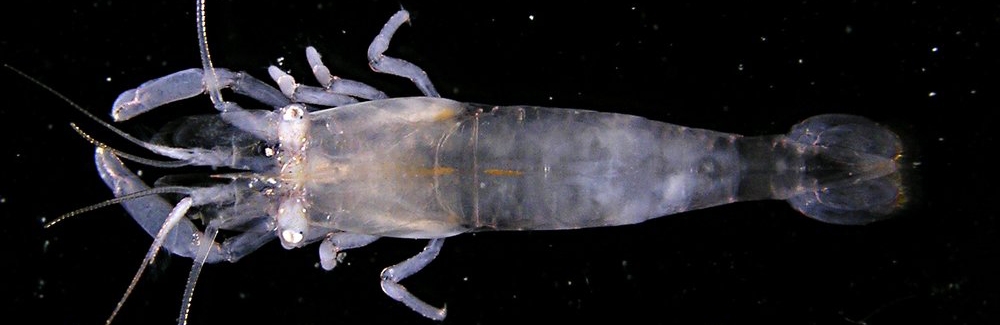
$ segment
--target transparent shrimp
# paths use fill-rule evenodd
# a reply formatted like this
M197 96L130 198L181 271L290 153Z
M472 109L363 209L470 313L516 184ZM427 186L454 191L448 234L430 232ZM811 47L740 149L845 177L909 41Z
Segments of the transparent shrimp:
M772 199L785 200L807 217L833 224L864 224L889 217L905 203L899 164L902 148L896 134L864 118L846 115L820 115L796 124L788 134L751 137L674 125L634 116L574 109L469 104L441 98L425 72L412 63L384 55L393 34L410 17L404 9L392 16L368 49L369 64L376 71L409 78L425 96L393 99L369 85L333 76L315 49L307 48L306 56L320 87L304 85L274 66L268 70L278 89L241 72L212 67L204 31L204 13L199 2L199 33L204 67L177 72L148 82L119 96L111 114L118 122L178 100L209 93L219 115L184 118L143 146L155 153L194 165L231 168L239 172L214 174L200 180L165 176L155 187L180 188L185 197L175 203L155 194L123 201L124 208L156 240L152 252L161 246L174 254L196 258L179 320L183 323L201 264L237 260L276 237L287 250L319 242L321 266L333 270L347 249L362 247L382 237L431 239L422 253L382 271L381 284L386 294L429 319L441 320L447 310L426 304L398 283L435 259L446 237L474 231L571 229L633 224L657 217L739 201ZM122 163L114 151L101 147L94 154L100 175L118 198L151 189ZM223 99L218 89L227 88L272 107L273 111L248 110ZM198 209L204 231L183 215ZM220 243L213 240L218 229L237 233Z

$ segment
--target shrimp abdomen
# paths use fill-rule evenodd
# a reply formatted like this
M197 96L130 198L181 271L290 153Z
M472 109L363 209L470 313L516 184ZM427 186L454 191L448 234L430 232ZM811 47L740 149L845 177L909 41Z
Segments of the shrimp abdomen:
M735 141L739 136L706 130L678 126L629 115L580 110L533 107L497 107L485 110L477 119L476 178L467 190L471 192L465 206L478 206L473 222L476 228L509 230L524 229L565 229L632 224L652 218L732 202L737 187L739 167Z

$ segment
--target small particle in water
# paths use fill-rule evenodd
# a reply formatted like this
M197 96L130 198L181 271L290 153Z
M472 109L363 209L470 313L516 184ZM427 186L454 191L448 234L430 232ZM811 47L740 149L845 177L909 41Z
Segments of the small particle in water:
M45 283L44 279L39 278L38 281L36 290L34 293L38 299L44 298L44 294L42 292L44 289Z
M938 94L937 93L932 91L933 92L929 92L928 95L928 97L934 97Z

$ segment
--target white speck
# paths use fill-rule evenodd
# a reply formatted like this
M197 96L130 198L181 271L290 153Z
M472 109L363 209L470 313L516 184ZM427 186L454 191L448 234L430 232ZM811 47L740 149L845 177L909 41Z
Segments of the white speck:
M0 204L6 203L6 198L4 197L0 197Z
M106 82L111 82L112 80L112 78L110 77L106 77Z
M853 27L849 25L845 26L845 33L848 34L852 33L853 31Z
M803 59L799 59L798 58L797 63L802 64L803 64L804 60Z
M761 42L765 42L767 41L767 37L765 36L761 36L760 39Z
M549 96L548 99L550 101L552 101L554 99L553 96Z
M635 9L636 11L636 7L634 6L633 5L630 9L634 11Z
M977 92L977 90L973 89L971 91L970 89L970 94L976 94Z
M485 188L485 184L486 183L482 182L479 184L480 188Z
M285 57L280 57L276 59L278 66L282 66L285 59L283 58Z
M535 17L533 16L535 15L530 15L528 16L529 20L533 21Z
M281 232L281 239L286 242L293 244L298 244L304 237L302 233L298 232L288 229Z
M136 175L141 177L142 175L143 177L143 170L140 169L136 171Z
M931 50L931 52L938 52L939 47L938 49L938 47L933 47Z
M738 66L738 70L741 71L745 70L744 69L744 65L743 64L739 64Z
M917 166L923 165L922 164L922 162L916 161L917 162L913 162L912 165L916 167Z
M467 276L465 278L464 276L462 280L466 282L470 280L469 279Z
M573 284L571 280L569 280L568 282L567 280L567 285L572 286L572 284Z
M939 137L938 140L939 142L943 142L945 140L944 137Z
M936 92L932 92L934 91L928 93L928 97L935 97L937 95Z

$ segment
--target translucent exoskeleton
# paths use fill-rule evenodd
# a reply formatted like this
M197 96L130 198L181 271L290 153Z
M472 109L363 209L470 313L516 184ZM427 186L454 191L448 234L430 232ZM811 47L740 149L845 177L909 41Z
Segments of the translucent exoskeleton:
M864 224L886 218L901 206L904 198L898 160L903 150L897 135L865 118L847 115L819 115L795 125L788 134L751 137L674 125L623 114L528 106L493 106L463 103L441 98L425 72L411 63L384 54L395 31L410 18L404 9L392 16L368 48L368 61L374 71L409 78L425 96L395 99L368 85L334 76L311 46L305 55L320 86L307 86L274 66L268 69L277 89L245 73L212 66L205 38L203 9L198 11L203 66L154 79L122 94L113 104L113 120L123 121L172 102L208 93L219 114L186 118L148 142L135 140L154 153L177 160L176 164L206 166L228 169L201 179L164 177L151 188L123 164L117 151L100 145L94 154L99 174L131 216L155 239L142 265L146 266L160 248L195 260L178 321L183 324L197 277L203 263L234 262L275 238L288 250L318 242L321 267L333 270L346 250L366 245L381 237L430 239L422 252L382 271L381 284L384 293L429 319L441 320L447 310L426 304L398 283L430 263L438 254L446 237L474 231L576 229L630 224L685 211L746 200L785 200L807 217L833 224ZM222 87L275 108L268 110L248 110L221 98ZM236 233L223 241L215 240L219 229ZM183 194L180 200L169 200L165 193ZM200 226L188 215L199 214Z

